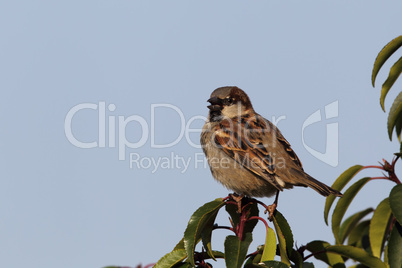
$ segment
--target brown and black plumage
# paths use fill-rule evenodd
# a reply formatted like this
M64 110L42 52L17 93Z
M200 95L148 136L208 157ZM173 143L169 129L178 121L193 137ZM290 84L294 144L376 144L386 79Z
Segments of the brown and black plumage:
M254 111L250 100L246 93L237 87L223 87L217 89L211 94L208 119L205 124L201 136L201 144L208 161L213 177L237 194L255 197L271 196L280 191L298 186L310 187L322 195L327 196L331 194L342 196L340 192L313 178L304 171L300 160L287 141L277 127Z

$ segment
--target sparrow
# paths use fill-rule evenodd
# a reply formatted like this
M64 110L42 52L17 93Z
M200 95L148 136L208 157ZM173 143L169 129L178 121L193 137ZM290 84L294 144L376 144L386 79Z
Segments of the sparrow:
M255 197L270 197L276 194L275 202L268 208L270 220L277 206L279 192L297 186L310 187L325 197L331 194L338 196L343 196L340 192L315 179L304 171L300 160L280 131L275 125L255 112L248 96L244 91L235 86L227 86L215 89L208 100L210 104L208 117L202 129L200 142L214 178L230 190L234 191L236 195L232 195L239 207L239 213L241 208L241 200L244 196Z

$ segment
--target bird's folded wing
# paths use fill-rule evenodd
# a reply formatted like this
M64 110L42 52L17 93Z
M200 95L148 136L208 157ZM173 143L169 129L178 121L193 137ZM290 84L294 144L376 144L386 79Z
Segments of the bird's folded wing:
M239 132L231 130L231 128L238 126L235 122L228 123L223 120L219 125L219 127L215 133L214 142L220 148L229 156L241 165L257 176L266 180L279 190L283 189L276 179L277 175L274 161L267 147L267 144L264 144L264 135L267 135L266 131L270 131L264 119L261 117L259 118L248 118L246 124L242 124Z

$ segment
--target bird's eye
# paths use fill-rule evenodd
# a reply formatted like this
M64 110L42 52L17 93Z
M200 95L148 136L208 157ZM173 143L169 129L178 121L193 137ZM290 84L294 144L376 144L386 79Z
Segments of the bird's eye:
M224 104L228 106L233 104L234 103L234 99L230 97L228 97L224 99Z

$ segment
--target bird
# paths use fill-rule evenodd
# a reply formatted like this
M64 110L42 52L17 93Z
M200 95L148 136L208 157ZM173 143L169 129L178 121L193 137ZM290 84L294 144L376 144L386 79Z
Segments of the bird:
M270 197L276 194L274 203L268 207L270 220L277 206L279 193L285 189L290 189L295 186L310 187L323 196L335 195L341 197L342 193L315 179L304 171L302 164L300 160L280 131L274 124L260 115L255 111L247 94L237 86L224 86L214 90L207 101L211 104L207 106L209 110L208 116L201 132L200 143L214 178L235 194L230 196L237 202L240 213L241 207L241 200L244 196L253 197Z

